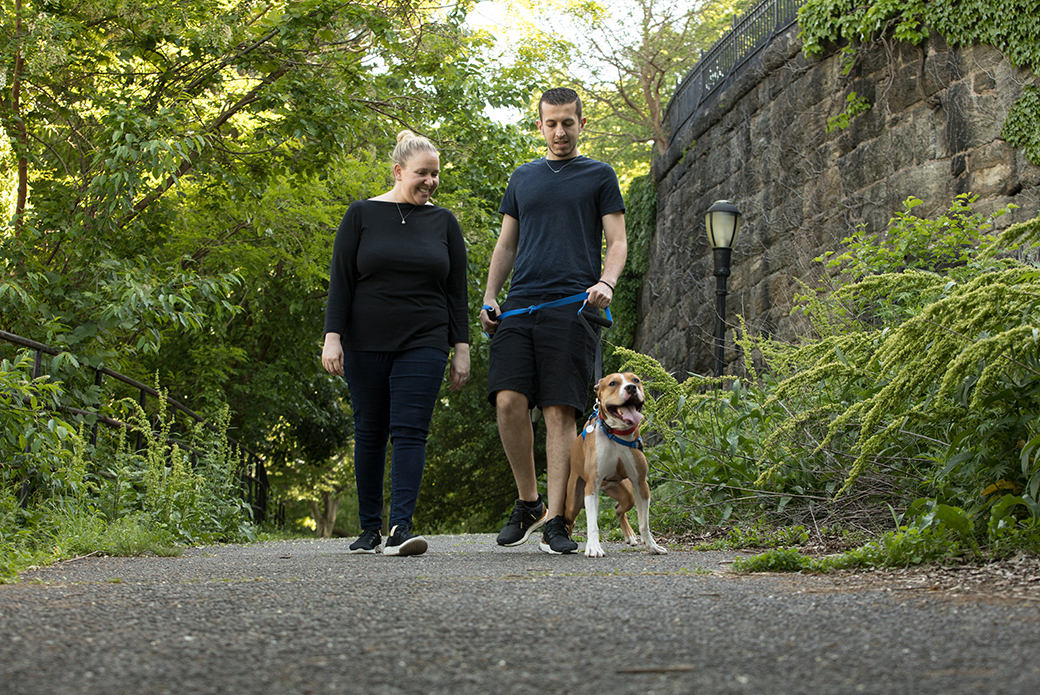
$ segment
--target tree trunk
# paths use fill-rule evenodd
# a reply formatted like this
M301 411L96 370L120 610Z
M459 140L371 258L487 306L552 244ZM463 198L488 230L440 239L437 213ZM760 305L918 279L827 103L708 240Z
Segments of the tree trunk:
M320 500L312 500L308 501L316 527L316 536L320 538L331 538L342 497L341 494L325 491L320 494Z
M16 169L17 175L15 208L14 213L14 235L18 238L24 226L24 215L27 203L28 179L28 144L27 125L21 112L21 83L24 66L23 42L26 34L22 21L23 9L21 0L15 0L15 38L16 46L11 84L10 100L8 107L9 112L4 117L4 125L16 157Z

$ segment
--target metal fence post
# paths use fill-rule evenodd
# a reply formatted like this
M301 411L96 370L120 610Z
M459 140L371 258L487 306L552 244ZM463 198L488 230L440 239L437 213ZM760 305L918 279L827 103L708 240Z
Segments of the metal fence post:
M95 369L95 378L94 382L95 386L98 390L98 397L97 408L100 412L101 404L100 388L103 380L103 372L99 369ZM94 423L91 429L91 436L90 443L92 448L97 446L98 419L96 417Z

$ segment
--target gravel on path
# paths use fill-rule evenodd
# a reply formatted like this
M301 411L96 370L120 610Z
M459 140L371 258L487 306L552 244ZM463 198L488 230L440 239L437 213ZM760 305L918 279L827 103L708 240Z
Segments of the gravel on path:
M1040 689L1040 589L1035 583L1014 595L961 593L909 576L858 582L831 576L733 574L728 568L736 553L674 550L664 557L608 542L605 559L545 555L533 541L516 548L497 548L492 535L431 536L429 553L409 558L348 554L349 539L301 540L189 549L176 558L86 558L24 573L19 584L0 585L0 695L203 693L529 694L547 695L737 693L1038 693Z

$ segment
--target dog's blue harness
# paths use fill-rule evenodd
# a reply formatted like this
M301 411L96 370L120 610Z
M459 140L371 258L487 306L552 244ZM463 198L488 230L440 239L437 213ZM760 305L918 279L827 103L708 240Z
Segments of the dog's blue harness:
M580 434L584 441L587 435L595 431L597 424L593 421L598 420L600 427L608 438L612 441L629 448L636 448L641 451L644 450L641 436L634 441L630 441L622 439L616 435L614 430L606 424L601 416L598 406L591 415L587 424Z

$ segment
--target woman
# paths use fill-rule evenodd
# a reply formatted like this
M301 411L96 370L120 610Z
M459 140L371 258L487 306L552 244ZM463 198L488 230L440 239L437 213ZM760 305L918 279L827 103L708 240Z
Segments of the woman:
M426 438L448 355L452 352L448 386L454 391L465 385L470 369L465 245L459 223L451 212L429 202L439 183L439 153L430 141L407 130L401 132L392 155L394 187L381 195L351 204L337 231L331 264L322 363L329 373L346 377L354 411L356 478L362 534L350 547L351 553L382 553L386 555L417 555L427 550L427 540L412 533L412 519L424 467ZM384 464L388 437L392 443L390 533L384 545L381 538Z

